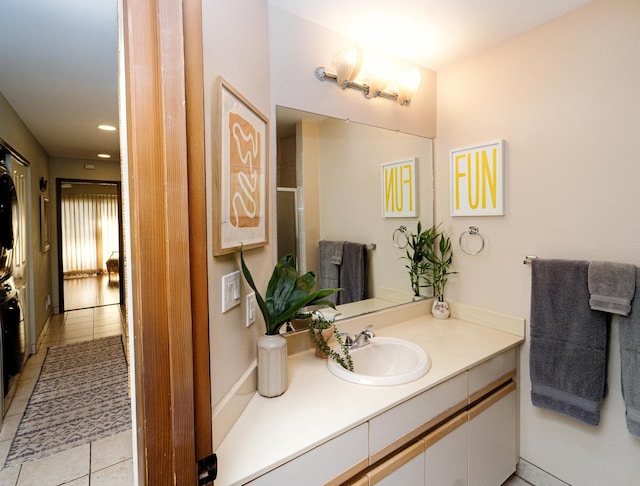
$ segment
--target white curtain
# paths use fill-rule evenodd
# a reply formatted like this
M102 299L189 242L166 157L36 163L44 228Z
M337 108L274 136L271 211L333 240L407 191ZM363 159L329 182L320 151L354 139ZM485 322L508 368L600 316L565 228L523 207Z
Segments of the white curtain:
M106 271L106 260L119 249L118 230L118 204L116 195L90 194L92 195L63 195L61 203L61 216L63 255L63 274L85 274L101 273Z

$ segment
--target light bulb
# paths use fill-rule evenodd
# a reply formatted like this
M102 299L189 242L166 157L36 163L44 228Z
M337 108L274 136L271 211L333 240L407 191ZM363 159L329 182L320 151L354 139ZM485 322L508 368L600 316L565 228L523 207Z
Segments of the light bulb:
M398 92L398 102L402 105L406 105L410 103L411 99L415 94L420 85L421 81L420 73L417 68L411 68L405 71L404 71L398 75L398 83L399 87Z
M332 61L336 68L337 83L343 90L348 86L349 82L355 80L361 70L364 55L362 50L359 46L355 45L349 48L344 48L337 51L332 60Z

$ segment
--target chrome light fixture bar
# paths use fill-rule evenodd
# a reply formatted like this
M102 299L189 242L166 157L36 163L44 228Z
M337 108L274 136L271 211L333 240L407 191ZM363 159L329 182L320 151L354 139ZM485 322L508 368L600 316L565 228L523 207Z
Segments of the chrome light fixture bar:
M420 84L420 74L417 68L411 68L399 74L396 78L397 91L386 89L391 79L390 71L385 60L378 58L372 59L362 80L357 80L364 63L364 52L359 46L355 45L351 47L339 49L333 57L332 62L336 68L335 72L328 70L324 67L318 67L315 71L316 78L321 81L333 81L342 89L351 88L360 90L367 99L379 97L386 98L397 102L403 106L409 105Z
M363 82L352 80L345 80L338 86L342 89L351 88L356 89L361 91L365 97L369 99L377 97L381 97L395 101L398 101L400 105L405 106L411 102L411 97L406 97L399 100L399 95L397 92L386 90L371 90L369 85ZM315 69L315 77L320 81L332 81L338 83L338 77L336 73L328 70L322 66Z

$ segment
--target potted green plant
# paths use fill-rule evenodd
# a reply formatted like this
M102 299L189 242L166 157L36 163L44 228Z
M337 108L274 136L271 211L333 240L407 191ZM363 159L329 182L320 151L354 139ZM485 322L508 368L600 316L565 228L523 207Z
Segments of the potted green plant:
M263 297L256 287L254 280L243 258L243 252L241 247L240 254L242 272L248 284L256 294L256 300L265 322L266 330L265 334L258 339L258 392L265 397L273 397L281 395L287 389L287 358L286 339L280 335L280 328L304 307L312 305L325 305L335 308L334 304L325 298L340 289L335 288L321 289L313 292L317 275L312 271L299 275L296 269L295 261L292 255L286 255L276 264Z
M353 362L349 350L344 341L337 327L334 322L327 319L320 313L315 313L309 327L309 334L315 346L315 355L325 359L329 358L333 359L344 368L353 372ZM342 353L337 352L329 346L329 342L334 336L340 348Z
M457 273L449 270L452 263L452 248L450 238L445 235L444 232L436 232L434 227L435 236L433 243L426 257L429 262L429 272L425 279L428 285L432 285L434 292L434 301L432 309L432 314L437 318L445 319L449 317L450 313L448 304L444 297L445 287L448 280L448 276Z
M436 234L436 230L433 226L423 230L420 220L417 222L417 233L410 233L407 238L407 244L406 255L401 257L409 261L405 266L408 270L411 283L411 287L414 294L414 301L422 298L420 294L420 288L429 286L426 283L426 277L430 271L431 262L427 257L433 250L433 245Z

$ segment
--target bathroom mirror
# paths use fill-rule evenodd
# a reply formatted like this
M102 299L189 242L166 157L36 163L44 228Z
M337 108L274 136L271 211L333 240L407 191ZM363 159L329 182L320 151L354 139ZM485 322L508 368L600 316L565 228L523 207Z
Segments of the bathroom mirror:
M320 240L353 242L367 245L368 280L366 300L337 305L337 319L368 313L411 301L413 296L405 261L401 258L407 252L397 247L392 236L401 225L414 232L418 221L427 227L433 224L434 199L433 186L433 144L431 139L283 107L276 107L277 154L277 232L278 258L287 254L295 255L300 271L319 270L319 244ZM415 217L383 217L383 211L382 164L415 160ZM386 197L395 193L386 188ZM331 308L326 313L335 314ZM406 183L401 190L408 190Z

